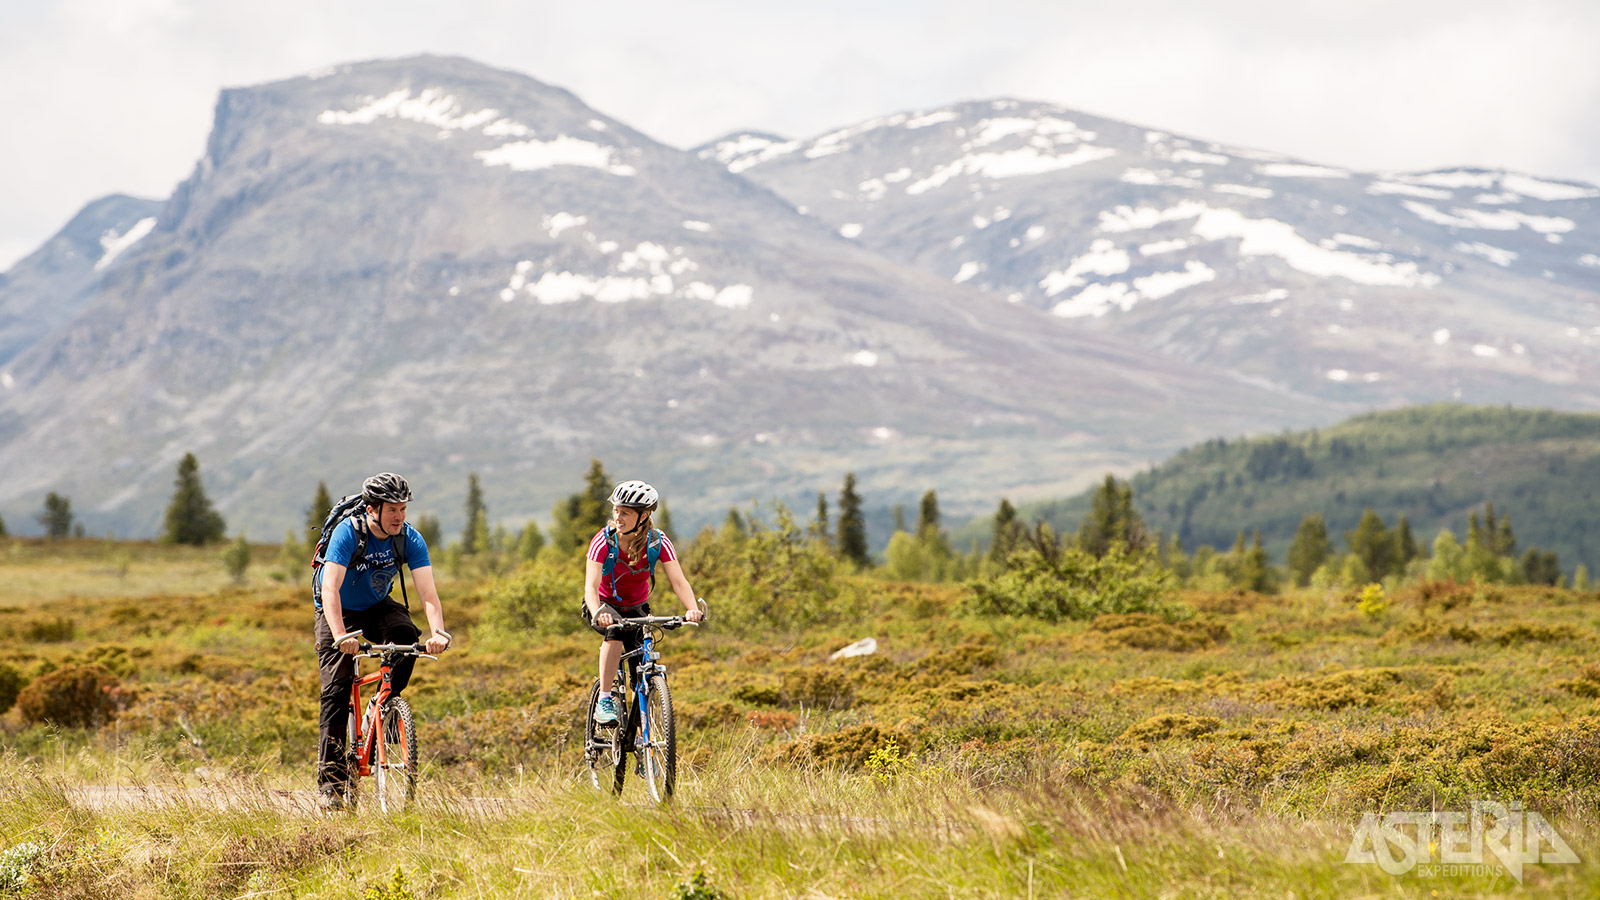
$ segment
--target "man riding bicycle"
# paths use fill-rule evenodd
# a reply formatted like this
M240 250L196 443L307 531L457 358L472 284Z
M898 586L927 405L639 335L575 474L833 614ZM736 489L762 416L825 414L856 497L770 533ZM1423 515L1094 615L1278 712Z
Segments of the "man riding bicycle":
M661 501L656 488L642 481L625 481L616 485L608 500L613 506L612 520L591 540L587 556L582 619L607 639L601 645L598 672L601 691L594 718L597 725L615 724L618 711L609 688L624 650L624 641L609 638L606 628L625 619L650 615L648 602L654 583L654 566L662 562L673 590L685 607L687 621L698 622L704 617L691 587L683 573L669 537L652 527L651 514Z
M410 567L431 632L426 642L427 652L435 655L449 647L451 636L443 627L442 609L434 581L427 545L419 533L405 521L407 506L413 495L405 479L393 473L381 473L365 480L362 491L363 510L334 526L312 590L317 613L314 631L321 676L317 785L323 808L340 809L346 804L352 775L346 769L345 741L350 698L360 640L411 645L421 636L408 610L389 595L402 563ZM392 693L398 695L406 685L415 664L415 657L398 657L392 662Z

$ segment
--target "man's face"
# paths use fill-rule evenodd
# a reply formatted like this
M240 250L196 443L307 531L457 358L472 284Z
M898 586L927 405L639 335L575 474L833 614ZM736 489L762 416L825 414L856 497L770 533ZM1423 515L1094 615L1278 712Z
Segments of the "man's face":
M383 532L387 534L394 534L399 532L406 520L407 503L392 503L384 502L376 509L368 507L369 513L375 520Z

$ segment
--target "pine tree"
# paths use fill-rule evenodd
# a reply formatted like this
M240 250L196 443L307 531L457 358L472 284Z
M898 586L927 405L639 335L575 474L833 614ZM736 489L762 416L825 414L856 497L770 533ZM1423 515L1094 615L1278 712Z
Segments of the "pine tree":
M817 491L817 502L815 515L810 527L810 532L814 538L826 540L829 534L829 514L828 503L825 492Z
M333 505L326 483L319 480L313 500L306 512L305 528L307 545L313 547L319 542L322 536L321 527Z
M743 517L735 507L730 507L725 518L722 532L724 536L728 537L736 541L743 540L747 535L747 527Z
M0 516L0 538L8 537L8 533L3 516Z
M1008 558L1020 537L1021 527L1017 520L1017 510L1008 499L1002 498L993 517L993 526L989 558L996 562L1002 562Z
M942 531L940 514L936 492L930 489L922 497L919 504L919 520L916 538L932 555L935 560L947 559L952 555L947 535Z
M1395 529L1396 537L1396 549L1397 569L1403 573L1408 565L1420 555L1419 548L1406 516L1400 515Z
M1298 527L1287 554L1288 567L1296 585L1303 587L1309 583L1312 574L1327 561L1333 551L1323 516L1319 513L1305 516Z
M178 465L174 492L166 512L162 541L169 543L184 544L198 546L222 540L225 534L225 523L221 515L214 510L201 482L198 463L193 453L187 453Z
M1270 561L1264 547L1259 529L1254 532L1252 543L1247 550L1241 547L1237 580L1238 586L1246 590L1262 593L1270 593L1274 588ZM1240 537L1241 545L1243 536L1241 531Z
M1368 506L1354 530L1346 533L1346 540L1351 552L1358 556L1372 579L1381 579L1394 569L1395 541L1379 515Z
M871 565L865 521L861 506L862 502L856 491L856 479L854 473L847 473L839 499L838 531L836 544L841 557L862 567Z
M558 502L552 511L551 545L566 552L583 550L597 531L604 527L610 516L608 502L611 490L611 482L599 460L592 458L583 489Z
M892 508L892 528L894 533L905 532L909 532L905 512L905 508L903 504L895 504Z
M442 532L441 526L437 516L429 515L423 515L418 517L413 526L429 548L438 548Z
M668 538L671 539L672 533L671 514L664 499L659 502L658 507L652 516L654 527L667 534Z
M464 508L466 521L461 544L463 554L472 555L488 549L488 529L486 507L478 475L474 473L469 473L469 486Z
M36 515L36 519L45 529L47 536L53 539L63 539L71 533L73 518L69 498L51 491L46 497L42 511Z
M1079 548L1097 557L1103 557L1114 543L1118 543L1135 552L1147 549L1148 533L1133 503L1132 488L1125 482L1120 482L1109 472L1092 499L1091 511L1083 520L1078 531L1077 542Z

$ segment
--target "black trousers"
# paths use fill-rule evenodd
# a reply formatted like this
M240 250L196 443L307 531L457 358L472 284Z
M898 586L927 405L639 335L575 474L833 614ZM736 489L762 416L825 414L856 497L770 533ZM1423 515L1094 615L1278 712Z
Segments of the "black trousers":
M345 767L346 742L349 714L349 699L356 672L355 658L338 651L324 614L318 611L314 628L315 642L321 677L319 746L317 772L318 788L331 791L347 789L351 775ZM421 635L407 609L389 597L370 609L359 611L343 610L344 631L362 630L361 640L373 643L416 643ZM397 657L391 667L391 688L393 694L399 694L407 684L415 664L415 657Z

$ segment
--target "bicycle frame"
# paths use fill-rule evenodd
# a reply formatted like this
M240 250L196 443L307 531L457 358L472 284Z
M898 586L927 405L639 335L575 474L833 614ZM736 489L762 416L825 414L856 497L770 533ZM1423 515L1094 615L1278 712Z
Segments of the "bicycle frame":
M666 669L659 663L660 653L654 649L656 629L646 626L641 629L640 646L624 654L619 661L619 677L625 678L623 683L630 687L639 717L639 725L634 744L635 752L648 745L651 737L651 725L648 707L650 677L656 674L665 675ZM632 681L630 685L624 673L632 672ZM635 665L629 666L630 657L635 661Z
M383 708L392 694L392 671L388 651L397 650L414 652L419 658L437 659L424 652L424 645L377 645L361 643L353 663L357 670L357 676L352 682L350 700L350 715L357 725L358 747L347 749L347 754L353 749L356 757L356 770L349 773L351 778L373 776L374 764L380 769L387 763L385 745L380 738ZM361 687L373 684L379 685L369 710L361 706ZM379 669L367 675L359 675L361 658L379 658Z
M378 739L381 727L381 713L383 705L391 695L392 670L386 655L380 655L379 670L364 676L359 675L359 658L355 661L359 676L351 684L350 714L358 724L359 745L356 749L357 771L350 773L352 777L373 775L372 763L376 762L380 767L386 763L384 743ZM380 682L369 713L361 705L361 686Z

